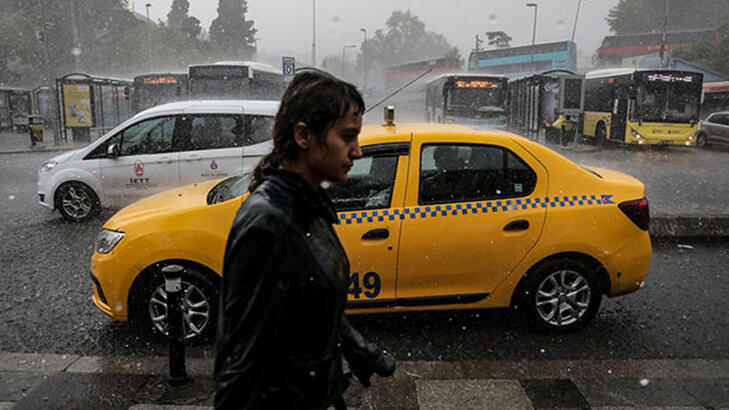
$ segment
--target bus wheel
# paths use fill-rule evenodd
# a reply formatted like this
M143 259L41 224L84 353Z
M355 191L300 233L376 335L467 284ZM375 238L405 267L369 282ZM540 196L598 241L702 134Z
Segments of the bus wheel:
M597 126L595 132L595 142L597 146L601 147L605 147L607 144L607 132L605 124L603 122L599 122Z
M700 148L704 148L706 145L707 141L706 134L702 132L703 133L699 133L696 137L696 146Z

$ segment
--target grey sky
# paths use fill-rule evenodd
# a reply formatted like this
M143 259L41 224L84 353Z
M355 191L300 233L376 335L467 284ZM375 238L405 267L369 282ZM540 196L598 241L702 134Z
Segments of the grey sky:
M385 22L393 11L409 9L424 21L427 29L445 35L449 42L458 47L463 57L467 58L475 43L475 34L483 35L486 31L503 30L514 38L512 45L523 45L531 43L533 10L524 6L527 1L513 0L370 0L366 2L349 0L316 0L317 16L317 55L319 60L328 55L334 54L341 55L343 46L353 44L359 45L364 37L359 28L365 28L371 36L376 29L384 28ZM248 0L249 11L246 18L253 19L258 30L259 45L261 53L275 56L285 54L308 60L311 51L312 29L312 0ZM576 38L580 55L580 65L586 64L605 35L609 32L605 17L609 9L616 4L618 0L589 0L582 3ZM570 38L578 0L536 0L538 5L537 42L559 41ZM200 19L204 28L208 27L217 14L217 0L190 0L190 13ZM165 19L173 0L151 0L150 14L153 19ZM144 1L130 1L138 12L144 13ZM349 50L349 56L353 56L355 51Z

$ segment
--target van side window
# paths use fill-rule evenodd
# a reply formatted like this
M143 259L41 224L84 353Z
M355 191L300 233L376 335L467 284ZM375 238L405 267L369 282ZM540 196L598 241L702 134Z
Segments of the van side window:
M120 156L161 153L172 151L172 142L175 124L175 117L159 117L142 121L127 128L121 134Z
M245 136L244 141L245 146L261 143L272 139L272 132L274 117L272 116L246 115L245 117L248 125L248 129Z
M211 149L230 148L242 146L243 137L245 133L245 129L240 115L199 114L190 116L189 150L204 150Z

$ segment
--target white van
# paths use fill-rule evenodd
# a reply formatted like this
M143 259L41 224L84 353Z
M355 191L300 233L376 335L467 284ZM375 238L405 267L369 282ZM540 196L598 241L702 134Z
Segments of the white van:
M49 209L58 209L63 217L72 221L81 221L95 214L101 207L126 205L143 197L172 188L205 180L222 178L251 171L262 157L272 149L271 141L273 120L279 105L278 101L189 101L166 104L141 112L86 147L59 155L45 162L39 171L37 187L40 204Z

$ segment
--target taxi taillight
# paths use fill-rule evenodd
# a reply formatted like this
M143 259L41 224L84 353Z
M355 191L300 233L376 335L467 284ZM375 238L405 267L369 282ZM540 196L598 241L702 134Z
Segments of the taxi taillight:
M642 230L647 231L649 227L650 218L649 205L646 198L622 202L618 205L622 212L634 223Z

